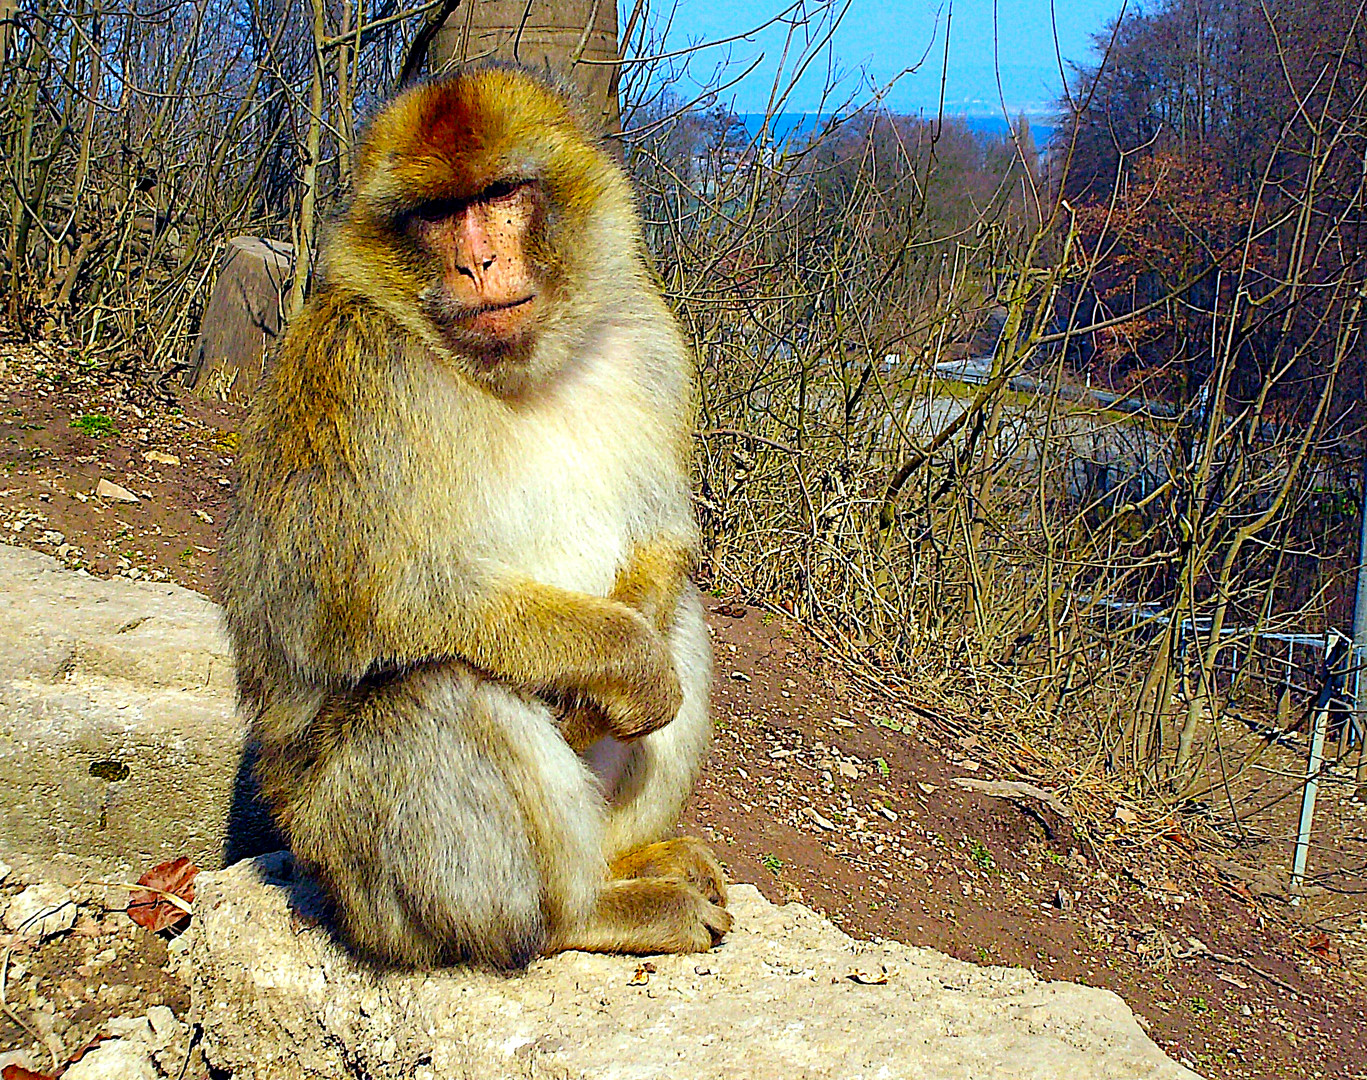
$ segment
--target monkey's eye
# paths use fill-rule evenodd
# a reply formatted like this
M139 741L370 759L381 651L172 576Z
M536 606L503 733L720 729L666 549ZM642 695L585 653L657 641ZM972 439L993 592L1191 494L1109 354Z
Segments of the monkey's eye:
M459 213L463 205L455 199L436 199L422 203L409 212L409 217L413 220L430 224L447 219Z
M484 189L479 196L481 201L490 202L506 198L513 194L528 183L528 181L517 179L508 179L494 182Z

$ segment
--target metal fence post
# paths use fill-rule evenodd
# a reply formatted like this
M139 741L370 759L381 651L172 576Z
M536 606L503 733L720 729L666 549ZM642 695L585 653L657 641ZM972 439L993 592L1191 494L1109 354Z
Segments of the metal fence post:
M1329 713L1333 700L1341 662L1345 651L1352 656L1351 642L1336 634L1337 640L1331 645L1326 639L1326 657L1324 683L1318 698L1313 716L1310 750L1299 818L1290 885L1290 892L1294 903L1304 883L1320 772L1323 760L1323 748Z
M1351 660L1353 671L1353 711L1350 723L1356 730L1359 741L1357 780L1358 793L1361 797L1367 784L1367 697L1363 692L1361 669L1367 654L1367 444L1363 445L1361 461L1359 499L1360 526L1353 615Z

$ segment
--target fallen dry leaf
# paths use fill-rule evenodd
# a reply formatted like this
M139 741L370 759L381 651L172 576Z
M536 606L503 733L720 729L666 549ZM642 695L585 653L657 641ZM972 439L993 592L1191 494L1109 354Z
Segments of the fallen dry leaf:
M883 985L888 982L889 974L887 967L880 964L877 971L867 971L859 969L851 969L844 978L848 980L863 985Z
M638 986L648 984L650 975L656 971L655 964L646 961L637 967L633 976L627 983L628 986Z
M199 870L186 856L156 866L140 878L137 883L148 888L131 891L127 912L133 921L151 932L158 932L186 921L190 918L189 905L194 899L192 880ZM170 898L176 897L183 901L183 907Z
M15 1064L5 1066L0 1076L5 1080L54 1080L53 1075L34 1072Z
M1306 942L1306 948L1321 959L1338 964L1341 960L1339 952L1328 935L1322 932L1318 932L1311 935Z
M1117 806L1115 810L1115 818L1119 821L1124 824L1130 825L1138 823L1139 819L1138 814L1134 811L1124 806Z

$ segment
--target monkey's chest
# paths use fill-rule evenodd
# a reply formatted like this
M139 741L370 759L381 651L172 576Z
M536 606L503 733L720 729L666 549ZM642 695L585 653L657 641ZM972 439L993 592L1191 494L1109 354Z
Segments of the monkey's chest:
M439 512L452 529L462 557L497 562L546 584L601 595L607 594L635 545L663 530L687 511L687 494L676 464L644 433L608 410L593 424L574 424L569 416L523 425L452 452L448 504Z

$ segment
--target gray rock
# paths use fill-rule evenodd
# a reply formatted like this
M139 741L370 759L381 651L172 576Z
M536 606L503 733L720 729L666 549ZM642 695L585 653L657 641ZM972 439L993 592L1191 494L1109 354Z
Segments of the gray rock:
M357 966L337 945L320 919L318 895L308 882L290 881L291 861L282 852L197 878L197 917L191 928L192 1020L203 1024L205 1059L240 1080L273 1080L364 1076L379 1080L437 1077L624 1080L673 1077L703 1080L740 1077L830 1080L854 1078L1113 1080L1193 1077L1158 1051L1121 1000L1109 992L1039 979L1025 970L975 967L926 949L857 943L799 904L773 907L750 885L731 890L736 929L710 954L650 958L651 971L638 959L571 953L535 963L525 974L511 977L460 968L420 975L379 974Z
M147 1018L152 1033L146 1038L152 1049L162 1049L173 1039L179 1037L184 1026L177 1021L173 1012L167 1005L156 1005L148 1009Z
M77 907L70 890L51 883L38 883L30 886L11 899L4 911L3 921L6 928L26 938L46 938L70 929L74 925L77 915Z
M270 829L254 802L242 768L245 726L235 715L232 662L215 604L176 585L104 581L71 571L49 556L0 544L0 819L0 855L27 875L72 881L88 876L132 881L156 864L184 854L208 869L222 865L230 830L243 845Z
M292 243L248 236L241 236L228 240L214 286L202 316L199 338L183 380L198 396L217 396L228 400L249 401L267 366L269 354L284 325L282 303L292 279L294 254Z
M153 1062L150 1050L146 1044L138 1039L115 1038L101 1043L86 1053L63 1073L64 1080L162 1080L163 1075Z
M192 985L192 1018L203 1025L205 1057L236 1079L497 1077L708 1080L721 1077L848 1078L1175 1078L1194 1075L1166 1060L1116 996L1007 969L973 967L924 949L856 943L804 907L771 907L749 886L733 890L737 927L718 950L699 956L652 958L653 972L632 958L568 954L539 962L517 978L461 969L414 976L379 974L357 966L328 934L317 894L307 882L291 881L292 861L281 852L196 878L196 917L174 950ZM0 545L0 846L19 877L126 878L183 853L206 869L268 837L242 778L244 726L234 715L231 664L214 605L194 593L170 585L100 581L65 569L51 557ZM66 1074L67 1080L136 1079L178 1072L189 1037L159 1012L129 1024L122 1037L99 1045ZM21 920L24 893L8 906L6 921Z

